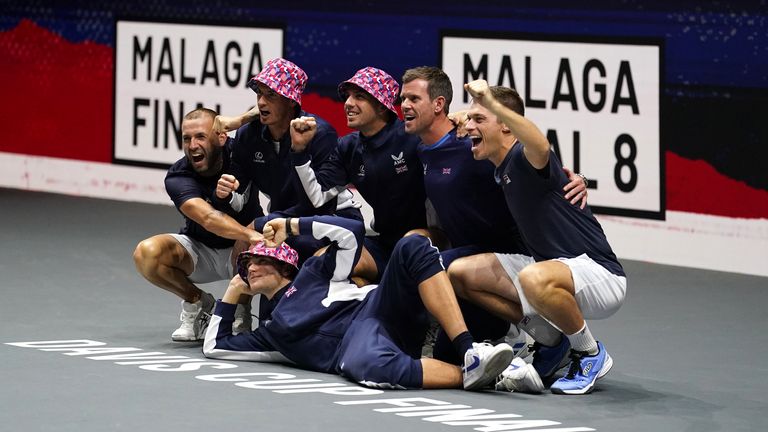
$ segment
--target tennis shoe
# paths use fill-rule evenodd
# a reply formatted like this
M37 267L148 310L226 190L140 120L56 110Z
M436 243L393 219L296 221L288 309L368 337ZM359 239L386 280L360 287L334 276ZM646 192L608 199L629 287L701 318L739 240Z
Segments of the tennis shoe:
M473 343L473 347L465 353L463 371L463 381L465 390L479 390L493 383L501 373L511 362L514 356L513 348L504 342L495 346L488 343Z
M215 301L213 297L210 293L203 293L200 300L193 303L182 301L182 311L180 316L181 326L172 333L172 341L195 341L203 339L213 308Z
M550 347L535 342L530 349L534 352L533 356L532 365L536 370L540 378L544 381L550 380L555 373L567 365L570 361L568 356L570 348L570 341L563 335L560 342L556 346Z
M598 342L598 353L590 356L587 352L571 350L571 364L566 375L553 383L551 387L552 392L558 394L587 394L593 391L595 382L606 375L612 367L613 361L608 353L602 343Z
M495 385L495 389L501 391L532 393L542 393L545 389L541 379L533 366L525 361L521 358L515 357L507 368L499 376Z

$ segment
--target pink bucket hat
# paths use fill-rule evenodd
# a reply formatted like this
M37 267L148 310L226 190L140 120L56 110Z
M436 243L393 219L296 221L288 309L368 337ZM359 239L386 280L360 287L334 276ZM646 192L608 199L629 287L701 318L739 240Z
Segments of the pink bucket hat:
M380 102L387 108L396 114L397 113L394 107L394 103L399 93L399 86L396 80L391 76L385 72L377 68L371 67L367 67L358 70L352 78L339 84L338 89L339 94L343 97L350 84L356 85L371 95Z
M298 253L292 248L285 243L281 243L278 247L267 247L263 241L251 246L248 250L239 253L237 260L237 271L241 278L247 283L248 269L248 260L254 256L266 256L286 263L298 269Z
M264 68L255 76L249 80L248 85L252 90L257 91L257 82L260 82L279 94L296 102L301 106L301 97L306 85L308 78L306 73L299 67L295 64L282 58L278 58L268 61Z

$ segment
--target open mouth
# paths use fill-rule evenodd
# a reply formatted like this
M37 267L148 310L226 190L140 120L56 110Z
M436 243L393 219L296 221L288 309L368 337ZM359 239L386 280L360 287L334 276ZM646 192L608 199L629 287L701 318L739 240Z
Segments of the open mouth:
M261 110L259 112L261 117L265 117L269 116L270 112L271 111Z
M472 145L472 149L477 148L475 147L479 146L482 141L482 137L476 136L470 136L469 138L471 141Z
M410 114L408 115L404 115L404 117L403 117L405 121L411 121L415 119L415 115Z
M192 157L193 162L197 163L202 161L205 159L205 155L203 154L193 154Z

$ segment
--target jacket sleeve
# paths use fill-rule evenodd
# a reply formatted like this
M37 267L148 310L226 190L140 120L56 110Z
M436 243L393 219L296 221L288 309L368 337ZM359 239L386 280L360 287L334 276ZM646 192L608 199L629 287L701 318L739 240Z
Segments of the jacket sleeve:
M290 361L269 344L262 334L264 327L258 327L255 331L243 333L236 335L232 335L232 326L236 305L217 301L206 332L203 347L203 353L206 357L227 360L239 360L263 362L279 362L290 363Z
M309 152L306 151L294 158L294 166L306 194L311 202L316 208L321 206L331 200L344 190L349 182L339 152L339 148L337 145L326 159L318 163L313 163L313 159L310 158Z
M309 234L319 240L326 238L332 243L322 257L324 261L323 266L332 281L347 281L360 257L363 246L365 228L362 222L352 219L334 216L317 216L310 218L303 218L299 220L301 234Z

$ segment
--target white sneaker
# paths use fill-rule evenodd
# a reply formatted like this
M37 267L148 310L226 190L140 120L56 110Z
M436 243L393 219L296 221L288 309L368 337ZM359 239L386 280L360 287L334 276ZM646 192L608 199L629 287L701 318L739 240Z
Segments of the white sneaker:
M252 325L251 304L237 304L233 321L232 330L235 335L252 331Z
M528 393L542 393L545 389L541 379L535 369L531 364L525 362L522 358L517 357L512 360L510 365L499 376L495 386L495 390L514 392L514 391Z
M207 328L215 301L212 295L208 293L203 293L200 300L194 303L182 301L182 311L180 316L181 326L172 333L172 341L195 341L203 339L206 328Z
M514 356L513 348L504 342L495 346L487 343L473 343L473 348L467 351L464 358L464 367L462 367L464 390L477 390L487 386L495 380L510 364Z
M523 358L523 360L534 353L530 350L530 346L535 342L525 331L520 331L515 325L511 325L508 334L504 337L504 342L508 343L512 347L516 357Z

